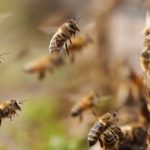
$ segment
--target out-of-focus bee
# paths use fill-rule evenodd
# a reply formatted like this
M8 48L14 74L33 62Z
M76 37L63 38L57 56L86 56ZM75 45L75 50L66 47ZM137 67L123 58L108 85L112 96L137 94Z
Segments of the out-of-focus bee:
M0 62L1 64L3 60L4 60L6 59L1 56L9 54L10 53L1 53L0 56Z
M19 105L20 104L24 103L22 102L24 101L17 102L16 100L12 99L8 100L0 101L0 126L1 124L2 119L7 118L13 119L11 118L17 114L16 110L17 112L17 110L21 111L21 109Z
M111 126L118 121L118 115L116 111L112 111L110 112L105 114L100 117L98 121L94 124L90 130L88 137L88 145L91 146L92 146L98 141L100 142L100 146L103 147L103 141L101 140L101 136L104 132L105 131L108 129L112 130L111 129Z
M144 126L140 126L136 125L135 126L131 125L125 125L127 126L122 126L121 129L124 135L124 141L123 139L121 147L125 147L125 146L129 148L134 147L135 150L139 148L139 149L143 147L143 148L146 147L146 143L147 131L145 127Z
M141 54L141 66L143 70L146 74L146 75L150 76L150 47L145 47Z
M71 54L71 61L74 62L75 53L78 52L80 52L84 47L93 42L92 38L87 34L76 34L78 35L74 38L71 38L72 43L73 44L69 45L68 49L70 54Z
M80 18L80 16L78 19L74 18L75 19L71 19L66 22L59 27L58 30L53 36L50 42L49 47L49 52L51 52L51 54L59 54L63 51L63 47L65 44L66 51L68 56L69 54L69 53L67 45L67 42L69 39L70 43L71 44L72 44L71 37L75 36L73 37L75 37L76 32L80 31L77 23Z
M71 44L68 48L71 53L75 53L73 52L79 51L85 46L88 44L93 42L92 38L88 35L86 34L78 34L76 37L71 39L72 41L72 46Z
M103 146L104 150L118 150L119 148L120 141L122 140L124 135L123 134L123 133L119 127L113 126L115 127L111 127L111 131L110 129L107 129L102 135L103 137L102 138Z
M93 114L96 115L96 112L94 108L95 106L95 101L98 100L98 99L100 96L98 92L92 92L90 93L86 96L84 97L72 107L71 112L71 116L74 117L78 117L78 116L80 117L80 121L82 121L82 113L87 110L90 109L91 109Z
M30 62L23 67L25 68L23 68L25 72L30 73L36 73L36 71L39 75L39 79L43 79L45 76L46 71L53 72L53 70L62 65L64 62L63 58L58 56L52 56L48 55L50 56L44 56L36 59Z

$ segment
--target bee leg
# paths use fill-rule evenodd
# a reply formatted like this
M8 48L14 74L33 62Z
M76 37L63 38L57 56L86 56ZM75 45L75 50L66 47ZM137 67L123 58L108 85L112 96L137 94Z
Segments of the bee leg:
M73 53L70 58L70 62L73 63L74 63L75 59L75 55Z
M79 116L79 121L82 122L83 120L83 118L81 114Z
M93 105L91 108L92 113L94 116L98 116L96 111Z
M65 46L68 57L69 55L69 51L68 50L67 43L65 43Z
M69 39L71 46L72 44L72 42L70 38Z
M40 72L39 75L38 79L41 80L45 77L45 72Z
M102 142L101 138L99 138L100 147L103 148L103 140Z
M117 140L118 138L118 137L115 133L111 127L108 128L112 134L116 137Z

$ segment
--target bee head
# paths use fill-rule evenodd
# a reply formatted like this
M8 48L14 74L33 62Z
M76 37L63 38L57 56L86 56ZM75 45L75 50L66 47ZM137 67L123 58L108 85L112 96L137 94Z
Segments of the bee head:
M146 48L146 50L145 48L141 54L141 57L147 59L149 59L150 57L150 52L149 48Z
M11 101L11 105L14 110L20 110L21 112L21 109L17 102L15 102L17 101L12 99Z
M114 120L118 121L118 116L117 112L113 111L111 112L110 112Z
M77 23L78 19L74 19L76 18L68 20L68 24L69 28L70 28L74 31L80 31Z

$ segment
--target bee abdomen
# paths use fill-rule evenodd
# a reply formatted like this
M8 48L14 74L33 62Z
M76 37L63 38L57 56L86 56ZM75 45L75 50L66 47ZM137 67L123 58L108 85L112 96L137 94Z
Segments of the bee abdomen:
M89 134L88 137L88 144L89 146L93 146L97 141L98 140L99 140L101 132L103 131L103 124L99 122L96 122L91 129Z
M78 107L74 107L71 112L71 116L74 117L75 117L81 114L82 110L82 108L80 107L76 108Z

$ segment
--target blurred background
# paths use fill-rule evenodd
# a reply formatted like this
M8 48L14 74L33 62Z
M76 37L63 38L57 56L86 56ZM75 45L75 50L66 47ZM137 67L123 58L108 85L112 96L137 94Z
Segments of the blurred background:
M85 150L89 149L87 143L87 137L89 129L96 119L88 111L84 113L84 120L81 124L77 118L71 118L70 114L70 110L73 105L90 91L95 90L100 91L101 95L109 97L102 101L100 99L97 103L99 115L100 114L118 107L126 102L128 97L132 90L133 86L130 81L130 71L132 70L141 75L140 63L139 59L142 48L143 38L142 31L145 25L145 6L143 0L90 0L12 0L0 0L0 53L8 52L10 54L2 56L5 60L0 65L1 74L0 75L0 89L1 100L12 99L20 100L25 99L26 101L22 107L22 112L19 112L17 117L13 118L12 122L7 119L3 120L0 130L0 150L77 150ZM73 63L66 62L59 67L55 67L55 70L51 72L47 71L44 80L38 80L38 73L31 74L24 72L24 67L28 62L49 54L48 47L52 36L56 31L59 26L69 19L82 16L78 24L82 34L92 42L83 43L81 47L77 47L74 52L70 50L70 54L74 57ZM99 149L99 143L89 150ZM131 109L126 112L130 113ZM136 118L131 115L131 118Z

